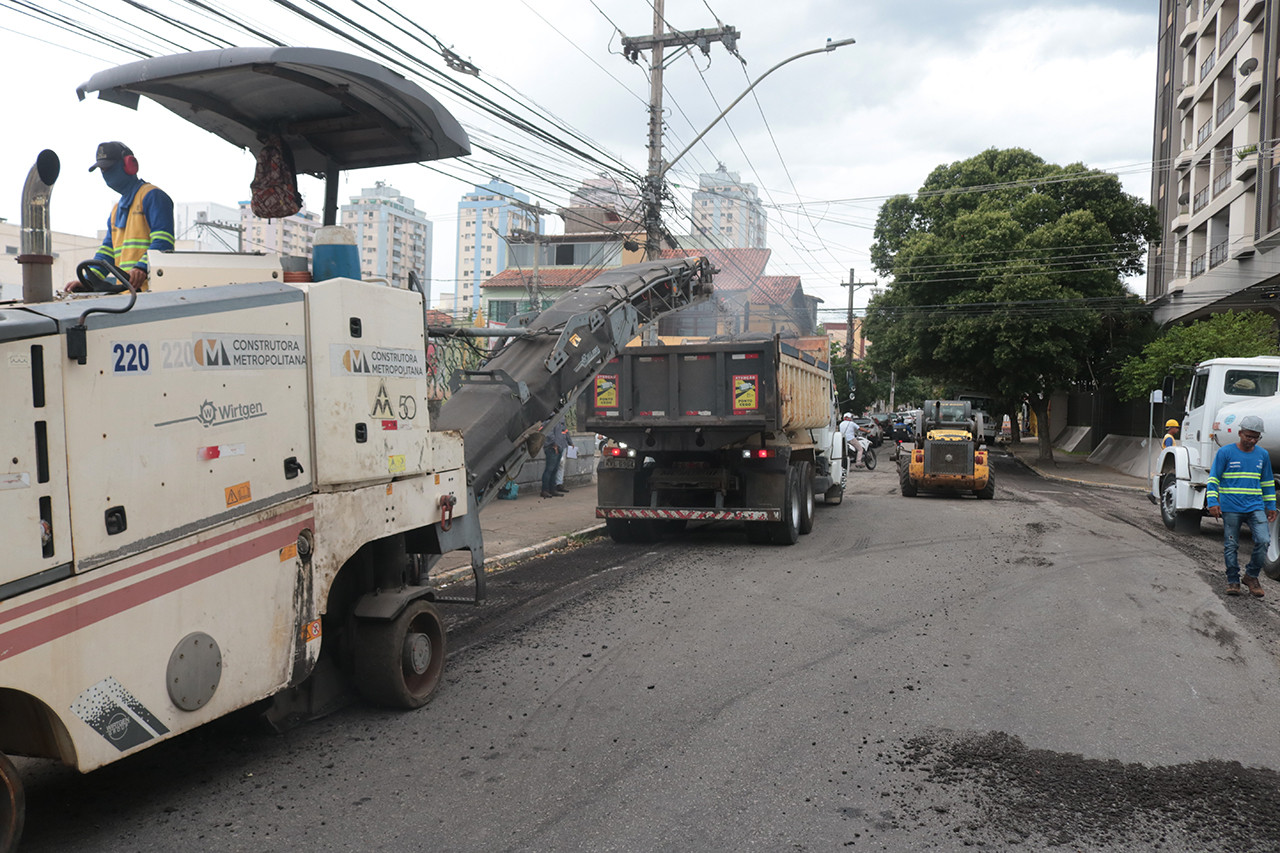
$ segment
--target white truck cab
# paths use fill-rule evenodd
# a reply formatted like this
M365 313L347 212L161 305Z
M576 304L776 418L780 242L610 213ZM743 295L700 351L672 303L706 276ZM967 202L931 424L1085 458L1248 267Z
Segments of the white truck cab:
M1255 414L1263 418L1267 428L1258 446L1274 454L1280 445L1280 356L1259 356L1248 358L1218 358L1205 361L1195 366L1178 444L1161 450L1152 474L1151 499L1159 504L1163 522L1169 529L1181 532L1197 532L1205 509L1207 479L1214 457L1221 446L1235 442L1235 425L1244 414ZM1273 526L1273 544L1268 556L1268 574L1280 570L1280 556Z

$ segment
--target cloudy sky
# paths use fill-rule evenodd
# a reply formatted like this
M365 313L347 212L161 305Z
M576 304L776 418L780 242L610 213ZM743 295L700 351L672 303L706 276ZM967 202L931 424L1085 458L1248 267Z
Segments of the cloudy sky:
M1085 0L1069 4L1031 0L947 0L909 4L867 0L665 0L665 20L678 29L733 25L740 33L739 60L717 45L672 57L665 77L668 157L679 151L757 76L787 57L834 39L856 38L855 45L797 60L770 76L672 169L668 176L685 211L698 174L723 164L757 186L769 210L770 275L801 275L806 291L824 298L825 319L842 320L847 292L838 285L853 267L860 282L873 279L867 255L876 212L886 196L915 191L934 167L995 147L1024 147L1054 163L1079 162L1118 173L1130 194L1149 198L1157 13L1151 0ZM90 235L100 228L114 197L97 175L86 172L101 139L123 139L139 156L143 175L181 202L215 201L231 206L248 195L253 159L147 102L137 112L93 99L77 102L75 88L96 72L140 57L121 45L154 55L215 46L204 36L167 27L118 0L42 0L38 5L65 20L58 24L25 10L24 0L0 0L0 68L8 97L6 129L0 136L0 217L18 222L22 182L40 149L56 150L64 167L51 199L54 229ZM480 68L481 78L455 78L545 122L566 126L634 174L646 169L648 64L633 65L621 55L620 32L634 37L652 32L654 11L648 0L475 0L467 4L422 3L418 0L295 0L295 5L325 21L329 10L354 17L438 69L432 36ZM445 102L477 141L533 163L524 172L483 153L438 172L419 165L365 170L346 175L341 200L380 179L399 189L435 222L433 290L452 290L456 202L474 184L496 174L550 205L563 204L572 185L601 167L536 140L419 78L418 82ZM270 0L227 0L216 5L241 23L288 44L369 53ZM149 7L228 43L248 46L265 42L180 0L151 0ZM324 196L319 181L302 179L307 206L319 210ZM689 228L668 211L668 225L676 234Z

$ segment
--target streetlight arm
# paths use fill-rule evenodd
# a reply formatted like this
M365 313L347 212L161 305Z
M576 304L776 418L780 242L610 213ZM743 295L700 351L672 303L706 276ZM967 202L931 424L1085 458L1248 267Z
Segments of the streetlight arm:
M798 59L820 52L829 52L839 47L855 43L855 39L849 38L836 41L829 41L824 46L799 53L781 61L763 73L745 90L736 98L702 131L681 151L673 158L663 164L656 177L660 181L669 169L691 150L702 138L724 118L727 113L752 91L758 84L775 71L787 64Z

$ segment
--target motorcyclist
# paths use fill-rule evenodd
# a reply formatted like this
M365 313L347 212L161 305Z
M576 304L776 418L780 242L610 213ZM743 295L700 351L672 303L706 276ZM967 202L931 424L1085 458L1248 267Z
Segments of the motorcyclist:
M859 431L851 413L845 413L840 424L840 433L844 440L846 450L845 457L847 461L850 457L848 452L852 451L855 465L859 467L863 466L863 448L859 436Z

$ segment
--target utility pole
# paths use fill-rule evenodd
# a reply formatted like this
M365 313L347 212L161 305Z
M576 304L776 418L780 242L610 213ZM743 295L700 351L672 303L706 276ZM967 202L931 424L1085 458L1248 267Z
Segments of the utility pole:
M664 13L664 0L653 0L654 16L654 27L652 36L624 37L622 41L624 56L635 64L642 50L651 50L650 75L651 86L648 155L648 167L643 194L646 241L646 259L655 260L661 252L662 231L661 226L662 167L662 145L663 133L662 78L664 67L664 52L666 47L698 46L705 55L709 55L711 42L721 42L730 53L736 53L737 30L730 26L690 31L666 32Z
M846 356L849 362L853 361L854 339L854 311L853 307L854 297L854 291L860 287L873 285L877 282L856 282L855 269L849 268L849 282L840 282L840 286L848 288L847 330L846 337Z

